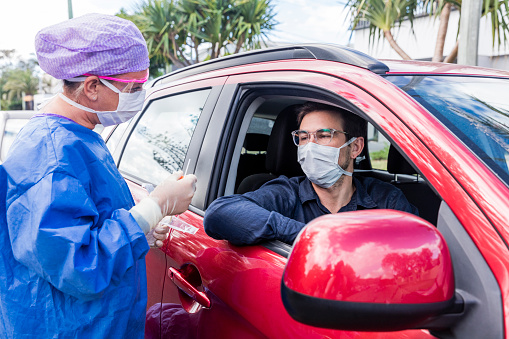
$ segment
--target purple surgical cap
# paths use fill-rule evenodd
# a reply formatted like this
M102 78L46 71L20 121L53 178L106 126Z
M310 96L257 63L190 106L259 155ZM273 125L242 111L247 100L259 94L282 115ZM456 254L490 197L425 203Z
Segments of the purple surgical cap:
M115 16L99 14L88 14L43 29L37 33L35 40L35 47L40 67L46 72L57 79L69 79L87 73L104 76L121 74L142 71L149 67L149 61L148 52L145 40L138 28L130 21Z

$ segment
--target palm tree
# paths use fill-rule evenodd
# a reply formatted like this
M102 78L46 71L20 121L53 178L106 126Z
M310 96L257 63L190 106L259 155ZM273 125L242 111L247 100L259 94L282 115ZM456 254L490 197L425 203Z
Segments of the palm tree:
M411 60L410 56L398 45L392 33L392 29L397 26L400 26L403 20L409 20L412 30L415 9L417 8L418 0L349 0L345 6L350 9L353 31L361 21L369 21L369 34L370 42L373 43L375 35L379 39L383 36L389 43L392 48L405 60Z
M439 62L443 61L444 48L447 32L450 15L451 10L453 5L449 2L439 0L439 3L431 4L437 8L436 14L439 18L439 25L436 42L434 53L432 60L434 62ZM455 47L455 48L457 52L457 47Z
M210 60L219 57L230 43L235 45L235 53L239 52L242 47L249 48L257 48L266 36L268 31L274 28L276 24L273 11L274 7L269 0L144 0L138 5L135 14L129 15L123 8L117 15L134 22L146 38L152 65L157 69L162 65L168 64L168 60L177 67L183 67L199 61L199 47L204 43L210 43ZM151 68L151 74L155 74L156 70Z
M141 13L136 15L136 19L140 25L140 30L146 36L148 50L150 51L152 57L156 55L160 55L171 60L172 63L178 67L190 65L191 63L184 54L181 47L185 42L185 37L182 33L185 26L186 18L178 9L176 5L176 1L170 0L149 0L141 6Z
M235 8L236 16L237 16L233 35L236 39L236 45L234 53L238 53L243 46L252 49L260 48L262 43L267 36L267 32L273 29L277 23L274 19L275 15L273 11L273 7L270 0L246 0L238 2Z
M234 0L199 0L205 21L201 28L201 33L205 41L211 44L210 51L210 60L219 57L222 49L226 47L233 39L233 35L235 11Z
M178 10L185 15L185 31L187 31L188 38L187 44L194 52L195 57L194 62L197 63L199 62L199 46L204 40L203 34L201 32L201 26L205 23L206 19L204 18L203 13L200 2L196 0L181 0L177 5Z
M28 96L32 96L37 93L39 84L39 79L33 75L33 70L28 68L24 69L16 68L9 72L7 79L3 87L4 91L8 92L8 100L11 101L15 96L19 99L23 99L22 96L24 95Z
M503 43L507 42L507 34L509 31L509 23L507 19L507 13L509 13L509 7L508 0L483 0L483 3L481 17L488 16L489 14L492 30L492 45L494 48L496 43L499 47ZM441 21L437 38L437 43L434 56L432 61L442 61L443 55L443 50L449 17L448 13L453 6L461 10L462 0L431 0L438 4L438 10L436 14L440 16L440 21ZM458 33L459 35L459 22L456 42L454 47L450 54L445 58L444 62L454 62L457 56L459 44Z
M391 30L401 24L402 20L409 20L411 27L413 27L413 20L415 17L415 10L420 8L426 10L432 15L438 16L440 21L433 61L442 61L443 57L443 52L448 25L450 12L453 6L461 10L462 0L349 0L345 6L350 9L353 30L360 22L366 19L369 23L369 31L370 42L377 33L380 39L382 31L384 36L389 42L392 48L404 59L410 58L398 45L391 34ZM509 13L509 0L482 0L483 4L482 17L490 15L492 31L493 47L495 43L499 46L507 41L507 34L509 31L509 23L507 17L507 13ZM456 43L449 56L445 58L444 62L453 62L456 58L458 50L458 35Z

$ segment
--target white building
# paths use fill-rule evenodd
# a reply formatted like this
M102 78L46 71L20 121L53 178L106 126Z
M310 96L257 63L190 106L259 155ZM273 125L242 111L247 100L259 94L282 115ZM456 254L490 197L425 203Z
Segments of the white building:
M417 60L430 61L434 53L439 24L439 18L425 14L414 20L413 33L409 21L404 21L399 28L394 28L392 32L397 43L412 59ZM478 66L509 70L509 45L501 45L499 49L495 43L494 48L492 42L491 24L489 16L481 18L479 38ZM378 41L374 36L374 44L370 46L369 41L369 26L360 26L354 30L354 48L367 54L379 59L402 59L391 47L387 41L383 36ZM455 45L458 31L459 18L460 14L458 10L452 10L450 16L447 35L444 48L444 56L448 55Z

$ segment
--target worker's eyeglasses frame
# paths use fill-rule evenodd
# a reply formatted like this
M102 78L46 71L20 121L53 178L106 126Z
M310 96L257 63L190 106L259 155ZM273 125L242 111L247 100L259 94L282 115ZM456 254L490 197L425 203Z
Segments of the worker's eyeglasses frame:
M142 87L137 88L133 90L133 87L137 84L144 84L148 79L149 75L148 71L146 75L144 78L140 79L124 79L106 76L103 76L95 75L87 73L83 74L83 76L96 76L101 79L118 82L124 83L127 85L120 91L123 93L134 93L138 91L142 90Z

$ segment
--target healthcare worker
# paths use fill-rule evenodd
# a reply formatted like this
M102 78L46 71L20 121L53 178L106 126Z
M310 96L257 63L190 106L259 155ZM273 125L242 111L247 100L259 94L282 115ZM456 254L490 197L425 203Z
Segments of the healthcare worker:
M156 240L155 246L160 246L168 234L166 229L156 226L163 216L181 213L187 209L195 190L196 177L192 174L181 178L181 172L171 175L135 207L129 190L102 139L93 129L98 123L107 126L127 121L142 108L144 97L143 82L147 81L149 61L145 39L132 22L113 16L89 14L41 30L36 36L35 45L40 68L56 78L65 80L63 91L44 107L22 130L13 144L7 159L0 167L0 338L143 338L147 296L146 277L144 257L149 249L146 235L151 233Z

